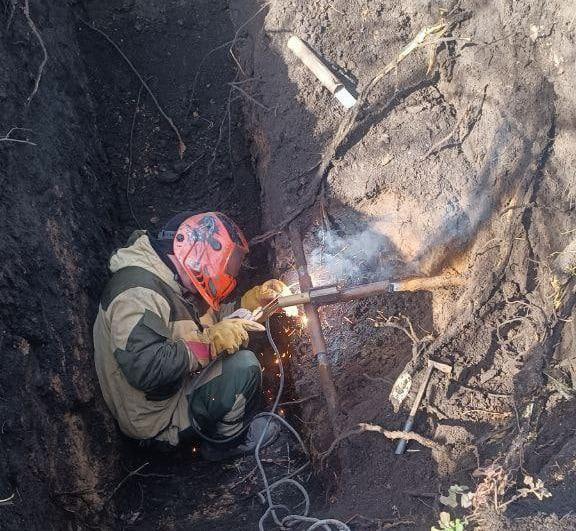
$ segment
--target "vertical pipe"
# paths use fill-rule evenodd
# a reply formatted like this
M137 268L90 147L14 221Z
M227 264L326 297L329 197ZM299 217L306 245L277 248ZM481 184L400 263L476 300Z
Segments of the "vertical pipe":
M336 389L331 375L331 371L327 356L327 349L317 308L313 304L307 303L303 305L308 322L307 326L313 353L318 361L319 377L322 392L326 400L328 414L334 436L339 432L338 425L338 399ZM289 226L289 234L294 257L296 263L301 292L309 291L313 286L312 281L307 269L307 264L300 232L298 226L294 223Z

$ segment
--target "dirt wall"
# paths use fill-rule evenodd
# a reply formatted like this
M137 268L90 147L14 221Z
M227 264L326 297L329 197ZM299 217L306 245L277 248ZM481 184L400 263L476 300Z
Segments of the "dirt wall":
M475 0L440 6L418 2L320 1L248 1L218 2L90 1L31 5L29 22L20 3L5 2L0 53L6 65L0 74L1 135L20 126L0 142L0 252L2 257L0 327L0 498L2 523L9 528L63 527L69 517L80 525L115 525L106 513L118 501L118 522L152 528L253 526L261 513L246 497L258 490L257 480L233 467L200 465L190 452L162 458L122 444L101 400L92 365L91 326L111 249L134 228L156 229L170 215L185 208L222 209L238 220L250 236L280 227L313 193L314 207L300 216L315 282L340 280L333 265L352 283L444 269L464 275L465 288L386 296L321 311L341 403L343 432L363 420L400 429L415 390L397 412L387 400L393 381L404 370L419 384L426 357L440 357L456 367L453 379L434 375L415 429L447 449L448 455L411 445L406 456L395 458L391 442L373 433L343 442L335 459L325 463L314 513L335 516L359 526L425 528L437 520L441 495L455 482L479 493L501 488L507 501L517 494L525 473L543 478L552 498L519 500L507 506L476 503L472 516L460 508L455 513L489 529L567 525L574 502L573 478L575 347L573 271L557 275L554 258L574 239L573 71L574 17L565 2L487 2ZM430 64L429 45L411 54L365 97L351 127L334 147L333 139L348 115L286 49L287 36L295 32L323 55L348 83L362 90L422 28L432 27L444 17L450 22ZM332 439L304 333L292 351L296 391L301 399L294 416L307 436L315 464ZM188 150L180 161L173 133L118 51L77 17L99 27L115 40L158 94L160 102L180 128ZM285 237L272 239L276 273L294 281L292 255ZM241 284L248 287L265 268L267 247L255 246ZM120 479L119 460L126 469L149 468L108 501ZM44 55L35 30L40 33L48 57L35 96L28 102ZM505 467L503 486L486 483L495 466ZM247 117L253 158L244 139L241 105ZM260 190L252 172L252 157L260 180L264 227L260 227ZM410 331L385 325L408 323L414 323L416 349ZM315 175L324 166L320 189Z
M65 2L31 3L30 14L46 46L48 57L36 95L28 102L43 55L41 47L28 24L20 2L7 2L2 17L0 101L2 136L12 127L27 128L14 132L12 137L34 143L0 142L0 300L0 426L0 498L14 498L1 506L1 527L12 529L64 528L68 516L82 521L104 504L104 493L100 492L116 475L118 437L99 393L92 357L91 328L99 293L106 276L105 263L116 238L112 230L116 189L100 144L84 65L79 55L73 6Z
M356 511L374 522L405 518L418 528L438 519L438 495L455 482L477 488L483 475L470 476L476 468L504 462L508 474L503 491L512 496L523 465L555 487L546 504L526 502L527 510L566 514L566 480L574 474L568 466L554 481L545 467L572 437L569 426L543 435L575 408L572 392L561 391L571 370L548 377L560 364L570 368L574 278L554 275L554 259L574 238L574 154L567 149L572 135L573 96L569 95L575 77L565 66L573 60L574 20L564 2L463 2L425 5L419 2L357 2L271 2L249 27L244 49L253 95L260 104L248 104L263 191L265 229L269 238L307 204L313 186L315 205L301 216L309 258L324 254L325 262L312 268L315 281L338 280L324 275L338 259L357 266L367 255L346 252L370 233L372 251L354 282L369 279L447 271L465 276L465 290L435 290L431 299L390 296L322 312L331 360L342 403L345 430L366 419L399 429L408 405L395 414L387 398L391 382L404 367L419 384L427 356L440 357L460 368L453 382L434 375L417 428L453 450L450 460L418 450L400 459L392 457L392 443L371 435L348 442L340 455L340 474L334 473L335 495L331 498L336 516L346 519ZM352 87L371 88L346 134L334 145L348 119L345 111L285 46L292 33L307 41ZM417 49L373 86L371 82L419 32L444 21L452 21L436 43ZM368 325L406 314L415 325L418 338L435 337L425 349L413 351L403 332ZM324 449L326 426L322 399L306 404L304 420L320 450ZM299 356L297 388L304 397L317 392L315 366L304 347ZM274 240L278 273L292 279L293 262L287 240L279 234ZM546 454L541 460L525 457L532 451ZM338 241L340 249L331 249L330 236Z

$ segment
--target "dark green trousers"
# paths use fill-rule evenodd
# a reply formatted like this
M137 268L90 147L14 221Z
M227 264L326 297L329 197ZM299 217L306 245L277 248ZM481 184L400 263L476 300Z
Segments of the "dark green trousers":
M224 438L231 437L239 433L246 422L246 418L251 416L258 406L260 401L261 383L261 368L255 354L248 350L242 350L230 355L224 355L194 382L192 391L188 396L190 421L203 433L213 438ZM190 428L180 433L181 442L193 435L194 429Z

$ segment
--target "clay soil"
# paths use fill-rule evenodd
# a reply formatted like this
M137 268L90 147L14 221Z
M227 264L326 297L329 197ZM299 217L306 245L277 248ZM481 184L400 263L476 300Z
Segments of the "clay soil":
M431 529L445 510L472 529L575 529L576 363L574 232L576 112L573 92L576 24L573 5L563 0L435 3L358 0L270 1L93 0L43 3L5 0L2 18L0 97L2 135L21 127L0 140L0 295L0 529L256 529L264 508L255 496L261 486L251 458L213 466L200 460L193 444L168 455L153 453L120 435L101 398L92 363L91 327L105 280L107 256L137 228L156 231L169 216L184 209L224 211L238 221L254 244L239 290L275 275L298 285L286 227L294 221L302 233L314 283L355 283L423 275L459 275L463 286L426 292L395 293L320 309L339 406L336 436L369 422L390 430L401 429L430 357L453 365L451 376L433 373L413 430L436 444L432 450L411 441L404 456L394 455L395 441L370 431L344 438L327 459L322 456L334 439L305 328L300 321L275 316L272 330L286 356L288 376L284 413L304 437L314 464L301 478L312 496L312 516L338 518L354 529ZM311 45L360 99L356 108L346 112L285 46L293 33ZM266 465L274 477L303 459L287 436ZM376 83L370 83L422 29L443 27ZM277 387L277 370L264 337L254 341L264 367L266 405ZM472 507L448 507L440 500L454 484L474 492ZM177 136L127 62L128 58L180 132L186 149L180 158ZM400 403L389 400L393 384L403 372L412 378L411 393ZM287 490L279 501L298 511L299 494ZM544 482L536 494L522 491L527 476ZM39 35L47 57L35 96L29 101L44 55Z

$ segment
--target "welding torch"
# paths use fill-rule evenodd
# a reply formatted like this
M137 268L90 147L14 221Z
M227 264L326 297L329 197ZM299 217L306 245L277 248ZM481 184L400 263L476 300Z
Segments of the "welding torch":
M454 275L442 275L430 277L419 277L393 281L382 281L355 286L344 286L337 284L314 287L308 291L284 296L280 296L258 311L255 315L255 321L263 322L279 309L307 304L313 304L317 306L362 299L386 293L421 291L429 291L437 288L462 286L464 282L460 276Z

